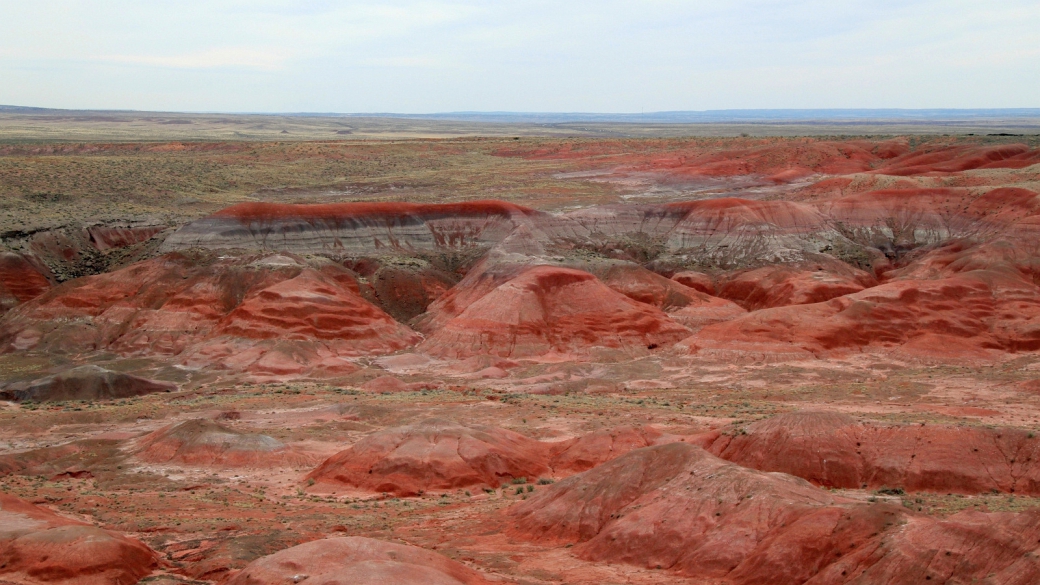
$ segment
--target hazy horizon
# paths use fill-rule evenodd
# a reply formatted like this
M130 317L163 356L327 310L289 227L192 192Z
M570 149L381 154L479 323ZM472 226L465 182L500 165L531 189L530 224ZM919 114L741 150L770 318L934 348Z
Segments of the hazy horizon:
M43 0L31 4L0 0L0 103L51 108L197 112L330 112L419 114L472 112L617 113L775 109L923 109L1028 108L1040 105L1040 2L1019 0L984 6L966 1L848 2L745 0L729 3L669 1L553 3L527 0L502 5L460 0L393 2L268 1L160 2L78 2Z

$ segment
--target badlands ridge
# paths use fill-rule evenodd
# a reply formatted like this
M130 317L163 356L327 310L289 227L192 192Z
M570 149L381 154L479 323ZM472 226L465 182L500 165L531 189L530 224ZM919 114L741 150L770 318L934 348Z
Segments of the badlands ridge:
M313 583L1017 583L1040 582L1040 514L1032 499L1040 497L1040 387L1034 379L1040 355L1040 151L1020 144L911 146L907 139L826 141L646 156L592 140L553 148L503 148L496 155L526 160L581 160L597 180L741 187L726 196L596 205L551 212L495 200L454 203L241 203L174 229L94 227L73 239L44 233L0 257L0 350L6 359L49 366L6 377L0 395L26 421L2 434L0 473L21 497L0 493L0 583ZM121 495L135 507L94 522L85 502L54 512L70 491L89 493L98 511ZM112 269L58 279L77 259L134 250ZM741 396L740 415L725 416L698 409L728 395ZM217 479L252 489L242 500L216 495ZM133 409L108 420L91 408L154 406L147 416ZM158 525L133 526L124 518L166 509ZM997 502L1008 506L974 504L932 513L927 502ZM798 396L824 386L826 395Z

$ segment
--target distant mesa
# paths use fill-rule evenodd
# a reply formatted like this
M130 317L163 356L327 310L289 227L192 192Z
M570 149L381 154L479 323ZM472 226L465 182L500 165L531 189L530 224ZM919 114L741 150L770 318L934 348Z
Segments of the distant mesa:
M30 382L12 383L0 390L0 396L10 400L38 402L71 401L92 401L128 398L161 392L169 392L178 390L177 384L152 380L124 373L111 371L94 365L84 365Z
M418 547L361 537L339 537L313 541L286 549L253 561L228 581L228 585L279 585L309 581L332 585L489 585L488 581L479 573L441 555Z

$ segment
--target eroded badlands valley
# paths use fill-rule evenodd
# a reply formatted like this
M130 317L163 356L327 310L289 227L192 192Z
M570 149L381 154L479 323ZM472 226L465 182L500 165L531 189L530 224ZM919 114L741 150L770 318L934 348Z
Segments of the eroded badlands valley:
M863 138L602 140L520 138L283 143L23 144L0 147L4 252L0 262L0 583L456 584L1038 583L1040 570L1040 143L1017 137L887 137Z

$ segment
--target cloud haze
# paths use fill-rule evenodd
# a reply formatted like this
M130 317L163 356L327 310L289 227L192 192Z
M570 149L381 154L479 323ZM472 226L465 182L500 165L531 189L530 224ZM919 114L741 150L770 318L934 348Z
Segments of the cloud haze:
M969 2L954 0L844 2L747 0L721 2L658 0L545 2L532 0L375 2L353 1L117 1L0 0L0 103L49 107L208 111L431 112L472 110L625 112L735 108L817 108L1040 107L1040 5L1038 1Z

